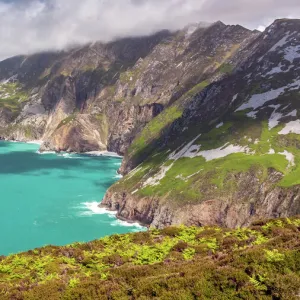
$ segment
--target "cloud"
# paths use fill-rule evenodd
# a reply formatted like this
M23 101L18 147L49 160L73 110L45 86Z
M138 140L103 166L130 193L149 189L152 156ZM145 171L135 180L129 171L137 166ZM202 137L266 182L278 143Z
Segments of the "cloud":
M37 51L62 49L71 44L84 43L99 40L104 42L113 40L119 37L130 36L146 35L162 29L175 30L184 27L187 23L200 22L211 22L219 20L229 24L240 24L250 28L262 28L270 24L275 18L290 17L300 17L300 8L298 0L180 0L53 0L0 0L0 59L15 55L32 53Z

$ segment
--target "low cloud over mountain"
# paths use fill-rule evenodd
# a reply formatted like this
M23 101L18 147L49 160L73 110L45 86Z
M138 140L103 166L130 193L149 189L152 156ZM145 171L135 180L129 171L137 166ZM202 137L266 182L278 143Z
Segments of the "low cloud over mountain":
M109 41L119 37L145 35L161 29L178 29L189 23L196 22L212 22L218 20L228 23L237 23L252 28L263 28L276 18L300 16L299 0L226 0L115 0L26 0L0 0L0 59L19 54L31 53L36 51L62 49L71 44L85 43L96 40Z

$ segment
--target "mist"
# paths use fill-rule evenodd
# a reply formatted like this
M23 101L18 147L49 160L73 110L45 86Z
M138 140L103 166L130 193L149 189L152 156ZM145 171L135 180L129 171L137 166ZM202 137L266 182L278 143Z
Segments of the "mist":
M121 37L147 35L163 29L176 30L182 28L190 23L201 22L212 22L220 20L227 24L239 24L251 29L263 29L277 18L300 18L299 0L179 0L62 0L0 0L0 60L11 56L49 50L60 50L75 44L83 44L95 41L107 42Z

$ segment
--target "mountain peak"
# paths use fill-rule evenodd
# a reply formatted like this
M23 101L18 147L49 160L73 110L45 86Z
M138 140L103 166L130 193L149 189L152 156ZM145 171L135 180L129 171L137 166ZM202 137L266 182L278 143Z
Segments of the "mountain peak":
M213 23L212 26L217 26L224 27L227 25L225 24L221 21L217 21Z

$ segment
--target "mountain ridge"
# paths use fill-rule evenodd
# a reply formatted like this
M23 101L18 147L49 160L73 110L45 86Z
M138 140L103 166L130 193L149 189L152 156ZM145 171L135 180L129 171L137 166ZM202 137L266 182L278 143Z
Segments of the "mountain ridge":
M132 220L139 220L156 227L161 227L182 223L190 225L217 224L230 227L245 226L257 217L272 217L297 214L299 210L298 183L296 179L284 183L283 174L286 170L284 165L279 166L280 156L267 158L268 152L277 155L271 145L278 148L277 152L288 159L289 169L294 167L297 155L295 149L290 153L283 147L289 143L296 143L296 136L272 135L273 143L266 149L269 139L260 144L260 139L266 139L268 132L280 124L280 119L286 115L285 120L288 124L297 117L297 102L289 103L289 98L297 98L299 94L288 90L299 90L297 64L295 66L287 59L284 63L288 66L288 72L281 71L281 57L276 57L270 49L279 47L280 56L284 45L288 50L287 57L299 62L299 53L293 49L298 49L299 30L294 32L294 43L290 46L281 44L294 28L298 29L299 21L278 20L266 30L266 33L259 36L248 49L252 56L231 75L203 89L192 101L183 113L157 141L149 139L141 150L139 139L151 136L151 123L144 129L145 133L133 142L133 151L124 159L122 169L126 173L133 168L138 167L109 190L101 205L117 211L120 216ZM261 97L263 101L258 107L268 102L272 104L267 112L263 113L258 118L255 114L243 117L242 108L240 115L229 116L228 125L222 117L231 104L235 105L232 112L238 111L248 97L257 102ZM263 73L257 78L236 79L238 75L243 78L252 74L248 70L253 66L258 68L257 64L252 63L258 59L261 63L260 67L269 77L268 81ZM284 94L288 94L282 101L291 106L285 113L275 112L280 106L276 99ZM235 159L226 161L226 157L230 154L245 165L234 171ZM209 155L213 155L211 162L205 164L196 156L197 151L210 161ZM260 152L257 157L243 156L235 152ZM200 135L206 134L204 151L199 151L202 147ZM243 92L248 90L248 94L241 95L235 86L242 85ZM146 151L148 159L144 162L142 157L139 162L139 154ZM203 176L198 174L209 164L214 169L208 169ZM269 129L265 130L265 118L269 118ZM271 60L262 61L261 57L271 56ZM225 170L220 174L216 173L215 168ZM297 170L286 176L292 178ZM249 83L253 80L253 87L249 90ZM270 86L276 91L269 94ZM176 157L179 146L181 154ZM278 34L274 39L272 31ZM165 151L174 152L169 156ZM222 160L229 166L221 165ZM244 109L252 106L244 104ZM251 121L252 117L261 119ZM212 109L209 114L210 100ZM216 106L221 105L217 113ZM190 125L190 133L186 131ZM223 140L221 144L216 138ZM237 141L244 145L236 145ZM155 158L151 159L151 151ZM267 165L260 168L261 163ZM267 40L272 38L272 44ZM233 141L231 135L236 135ZM200 164L197 169L194 164ZM234 169L228 172L228 167ZM261 89L258 94L253 93ZM223 103L225 96L227 102ZM219 146L212 147L214 143ZM290 50L293 56L290 58ZM269 111L274 107L275 111ZM204 127L201 131L201 123ZM157 148L161 148L160 154ZM245 127L246 123L250 128Z
M20 140L43 139L42 151L71 151L79 152L109 150L125 156L120 171L125 177L108 191L102 203L106 208L118 211L118 216L127 220L140 222L149 226L161 227L183 223L187 225L225 225L230 227L245 226L260 217L266 218L295 215L300 213L297 176L298 148L297 126L299 79L299 20L280 19L276 21L262 33L246 29L238 25L227 25L217 22L205 28L199 27L189 35L187 29L172 33L165 31L147 37L122 39L108 44L94 43L66 53L47 53L10 59L0 63L0 138ZM296 131L292 134L278 134L289 130Z

